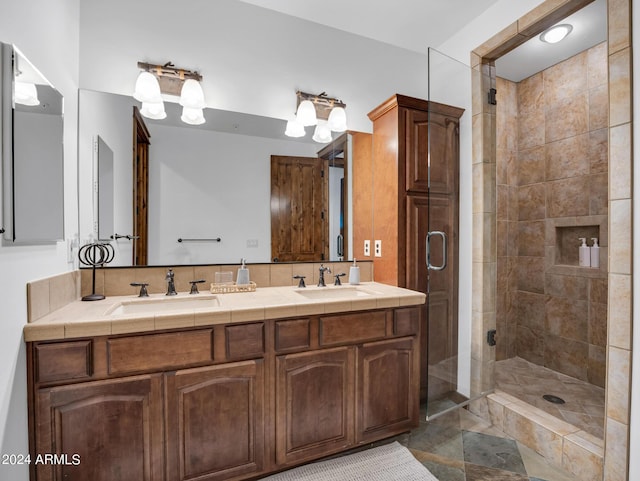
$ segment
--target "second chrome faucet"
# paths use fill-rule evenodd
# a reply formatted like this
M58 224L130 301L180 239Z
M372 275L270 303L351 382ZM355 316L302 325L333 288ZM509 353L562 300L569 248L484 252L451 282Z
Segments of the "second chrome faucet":
M326 272L331 273L331 271L329 267L324 267L321 263L319 270L319 280L317 286L320 287L326 287L326 285L324 277L324 273Z

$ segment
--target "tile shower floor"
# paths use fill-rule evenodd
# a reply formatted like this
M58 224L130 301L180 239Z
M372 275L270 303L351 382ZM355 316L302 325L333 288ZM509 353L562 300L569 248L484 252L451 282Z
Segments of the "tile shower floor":
M604 437L604 416L605 396L604 389L537 365L518 357L496 362L495 367L495 387L585 431L601 439ZM554 404L541 398L545 394L552 394L563 399L566 404Z
M428 422L421 421L420 426L410 432L392 439L409 448L415 458L423 464L441 481L580 481L569 473L551 465L541 456L534 451L513 439L484 420L461 408L443 415Z

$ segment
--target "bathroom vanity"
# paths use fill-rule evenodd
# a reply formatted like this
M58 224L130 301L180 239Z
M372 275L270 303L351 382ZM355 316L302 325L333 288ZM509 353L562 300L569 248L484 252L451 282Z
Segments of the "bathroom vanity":
M99 302L74 302L26 326L24 332L27 344L31 457L53 452L69 462L31 465L31 480L226 480L258 477L407 431L419 423L419 366L420 306L425 300L424 294L372 282L356 286L331 286L324 288L267 287L248 293L191 296L111 297Z

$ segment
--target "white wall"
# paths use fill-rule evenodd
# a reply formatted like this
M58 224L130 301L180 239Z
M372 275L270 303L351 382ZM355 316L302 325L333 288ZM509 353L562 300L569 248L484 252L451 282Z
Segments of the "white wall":
M165 126L158 123L148 124L151 135L149 177L149 265L239 262L244 257L249 262L270 262L271 255L270 218L270 155L284 155L317 157L318 144L310 144L181 127ZM177 242L177 238L214 238L221 237L221 242ZM258 247L247 247L247 240L258 240Z
M159 2L152 0L109 0L82 0L81 5L81 87L89 89L131 95L138 72L137 61L164 63L171 60L176 66L198 70L204 78L202 83L208 107L285 119L291 117L295 110L295 93L297 89L316 94L324 91L343 100L347 105L349 129L371 132L371 123L365 115L395 92L424 98L426 90L426 59L423 55L234 0L192 0L186 2Z
M78 231L76 175L77 171L76 141L77 137L78 37L79 0L52 2L44 0L22 0L14 2L2 1L0 20L0 41L15 44L25 55L64 96L65 116L64 134L65 234L69 239ZM26 362L25 345L22 339L22 329L27 320L26 307L26 282L73 269L73 264L68 264L64 242L57 245L25 247L0 246L0 304L2 308L0 327L0 434L0 453L15 454L28 453L26 378ZM28 481L28 466L0 465L0 480Z

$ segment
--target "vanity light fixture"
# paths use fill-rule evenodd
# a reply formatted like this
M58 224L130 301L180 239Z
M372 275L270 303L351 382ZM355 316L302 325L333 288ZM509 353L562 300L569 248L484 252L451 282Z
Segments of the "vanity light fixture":
M316 125L312 140L323 143L331 142L331 131L338 132L343 132L347 130L346 113L345 109L346 105L341 101L335 98L329 98L325 92L317 95L306 93L301 91L297 91L297 109L295 119L287 122L285 134L290 137L303 137L306 133L303 127Z
M559 42L569 35L574 27L570 24L559 24L551 27L540 34L540 40L546 43L554 44Z
M142 102L141 114L147 118L156 119L162 119L166 117L162 94L180 97L179 102L183 107L181 121L191 125L198 125L206 122L202 111L206 106L204 95L200 82L203 78L198 72L177 68L170 62L160 65L138 62L138 68L144 70L139 74L136 84L134 98Z

